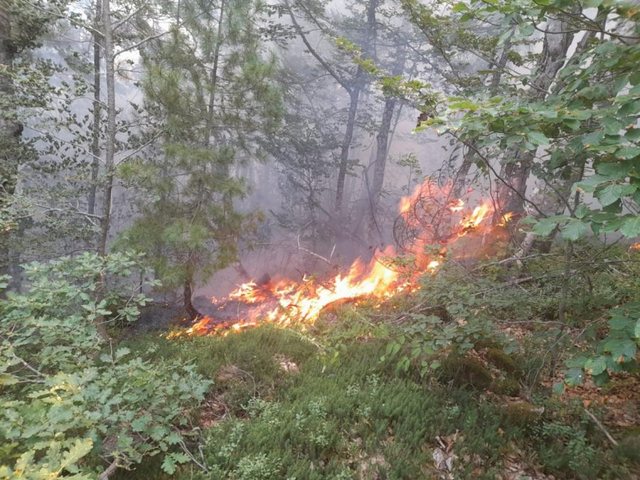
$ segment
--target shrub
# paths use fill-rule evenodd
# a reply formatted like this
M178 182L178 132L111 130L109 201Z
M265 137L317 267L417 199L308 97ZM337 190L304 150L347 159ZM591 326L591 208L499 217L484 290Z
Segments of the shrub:
M126 290L128 279L138 259L126 253L103 257L87 253L75 258L65 258L45 264L32 264L25 267L30 287L23 293L10 293L0 303L0 442L0 477L33 479L66 477L78 480L95 478L95 461L99 455L118 466L127 467L150 455L164 455L163 470L170 472L175 470L175 464L190 460L184 438L194 431L189 424L189 410L202 400L209 385L191 366L172 362L152 363L139 356L133 356L127 348L115 348L99 335L96 326L103 317L134 319L145 297ZM117 311L108 311L109 296L104 294L106 280L119 286L108 292L129 300L121 303Z

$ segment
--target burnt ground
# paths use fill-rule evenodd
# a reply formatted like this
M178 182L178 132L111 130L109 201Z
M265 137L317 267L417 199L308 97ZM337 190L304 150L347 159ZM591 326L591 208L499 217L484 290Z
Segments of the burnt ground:
M140 315L137 321L131 324L126 330L128 334L132 335L169 330L174 327L187 325L185 317L184 309L181 304L153 302L140 309Z

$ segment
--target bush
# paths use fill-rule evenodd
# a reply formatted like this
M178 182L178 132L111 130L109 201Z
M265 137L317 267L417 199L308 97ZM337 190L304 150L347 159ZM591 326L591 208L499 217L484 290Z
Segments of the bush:
M186 451L185 437L194 431L189 424L189 411L202 400L209 385L191 366L172 362L152 363L139 356L133 356L127 348L115 348L98 334L97 325L103 318L136 318L138 306L146 302L143 296L126 291L128 277L136 266L137 258L127 254L118 254L103 258L91 253L74 258L66 258L46 264L34 264L24 267L30 286L24 294L10 293L0 303L0 442L0 477L33 479L66 477L78 480L95 478L98 455L121 467L128 467L148 456L163 454L163 469L172 473L176 463L184 463L190 458ZM108 311L105 281L120 285L112 293L128 298L117 311Z

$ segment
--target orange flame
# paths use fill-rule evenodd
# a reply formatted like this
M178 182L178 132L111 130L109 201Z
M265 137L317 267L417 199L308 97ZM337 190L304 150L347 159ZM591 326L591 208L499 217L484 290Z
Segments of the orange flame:
M168 336L218 334L222 335L246 329L267 322L283 326L292 324L311 325L329 305L343 300L358 301L364 298L382 301L400 292L412 292L419 288L418 277L426 273L434 274L441 267L448 250L456 240L477 230L493 212L491 204L486 202L465 213L465 202L460 199L448 200L450 188L437 187L427 179L409 195L400 200L399 211L405 221L412 222L409 213L416 208L416 203L434 195L440 195L446 200L439 204L453 215L460 218L450 238L434 258L425 252L426 241L419 239L411 250L416 257L411 275L404 275L405 271L388 260L398 257L391 245L366 264L359 259L353 263L346 274L339 274L325 282L319 282L312 278L304 277L301 282L285 279L270 282L266 285L258 285L253 280L240 285L222 300L241 302L250 307L244 318L230 321L222 321L206 316L186 330L172 333ZM505 223L511 218L508 213L501 221ZM431 207L420 205L423 209Z

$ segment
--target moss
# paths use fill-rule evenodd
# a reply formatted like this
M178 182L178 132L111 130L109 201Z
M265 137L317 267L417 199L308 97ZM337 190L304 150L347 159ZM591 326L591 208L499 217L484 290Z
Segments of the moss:
M479 350L484 349L500 349L502 348L499 342L496 341L496 340L485 337L477 339L474 343L475 348Z
M504 406L503 411L504 418L507 425L518 427L526 427L531 426L539 422L544 411L544 408L536 406L527 402L522 401L518 402L510 403Z
M521 372L513 357L505 352L499 348L488 348L485 354L487 360L496 367L510 374L517 375Z
M614 454L618 459L640 466L640 434L633 434L627 436L621 440L614 450Z
M442 364L441 380L452 383L456 386L461 387L470 387L480 389L487 389L493 382L493 377L490 371L479 361L475 359L467 357L462 357L458 355L450 355Z
M491 386L491 390L497 394L506 395L514 397L520 393L520 384L516 379L507 377L503 379L495 381Z

